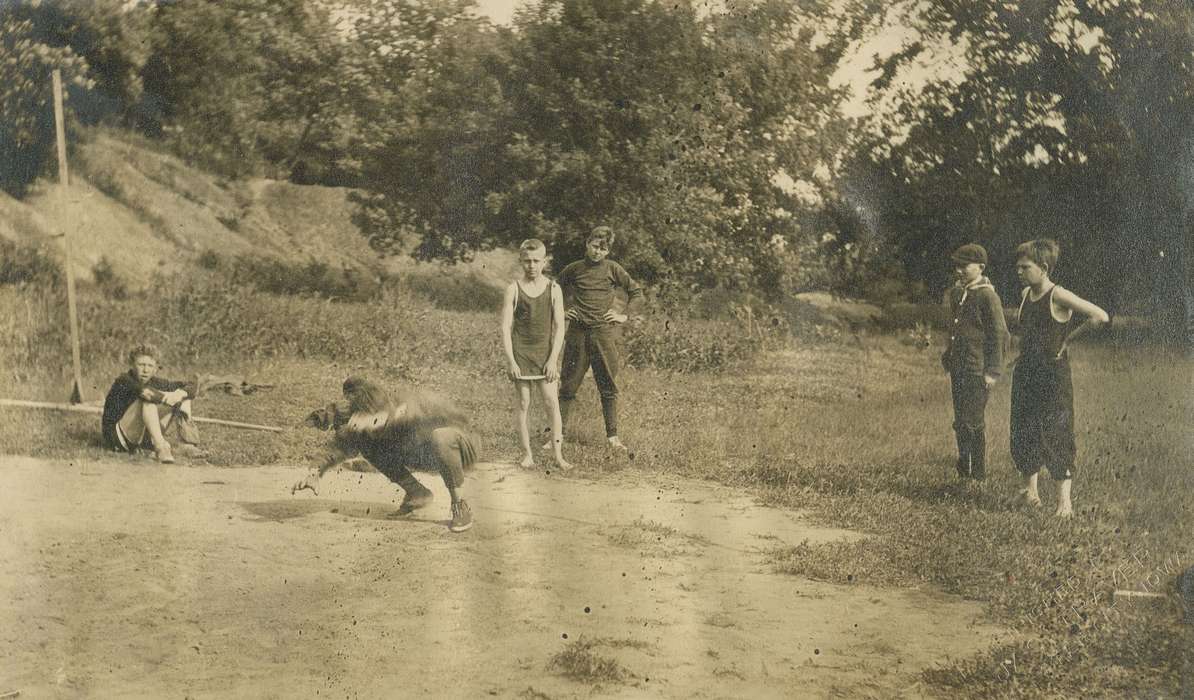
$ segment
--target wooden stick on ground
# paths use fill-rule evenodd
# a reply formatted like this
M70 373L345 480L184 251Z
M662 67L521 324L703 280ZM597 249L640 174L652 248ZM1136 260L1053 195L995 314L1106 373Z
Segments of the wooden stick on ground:
M0 406L47 409L97 414L103 411L102 407L88 404L66 404L10 399L0 399ZM202 417L192 416L191 420L196 422L245 429L273 432L284 432L283 428L279 427Z

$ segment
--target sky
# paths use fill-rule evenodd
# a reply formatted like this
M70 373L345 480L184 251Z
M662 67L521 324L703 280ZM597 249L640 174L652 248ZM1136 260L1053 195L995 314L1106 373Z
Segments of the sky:
M496 24L500 24L507 25L511 22L515 9L522 4L521 0L476 0L482 14L490 18L490 20Z

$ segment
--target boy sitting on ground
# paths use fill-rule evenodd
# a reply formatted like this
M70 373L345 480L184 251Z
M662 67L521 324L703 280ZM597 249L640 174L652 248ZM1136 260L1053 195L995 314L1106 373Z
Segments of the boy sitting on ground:
M199 438L198 432L191 419L191 402L195 395L195 389L182 382L157 377L159 352L153 345L143 344L132 349L128 356L130 370L115 380L106 397L102 417L102 433L105 446L116 451L134 453L140 448L152 447L159 462L167 464L175 462L171 446L165 437L166 430L176 425L182 454L191 457L200 457L204 453L198 446Z

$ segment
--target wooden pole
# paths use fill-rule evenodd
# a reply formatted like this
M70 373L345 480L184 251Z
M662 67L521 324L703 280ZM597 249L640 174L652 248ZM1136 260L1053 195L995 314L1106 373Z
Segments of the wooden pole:
M83 403L83 385L81 377L81 360L75 292L73 279L70 234L64 228L63 235L64 257L64 267L67 290L74 379L74 383L70 398L71 403ZM54 105L59 177L64 196L67 195L69 184L64 123L62 83L60 69L55 69L52 74L53 97Z
M10 399L0 399L0 406L57 410L96 414L103 413L103 407L86 404L66 404ZM191 420L200 423L211 424L246 429L273 432L284 432L284 428L273 426L239 422L220 419L192 416Z

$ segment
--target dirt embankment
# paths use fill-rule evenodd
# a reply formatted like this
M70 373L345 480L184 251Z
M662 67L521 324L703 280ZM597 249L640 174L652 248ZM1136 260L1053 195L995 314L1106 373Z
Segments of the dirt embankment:
M483 697L883 697L923 695L916 672L949 656L964 656L989 644L1001 631L978 623L979 606L927 590L900 591L830 585L771 573L767 552L773 547L859 535L813 527L795 513L762 507L740 493L703 483L619 475L619 481L562 479L498 464L481 465L467 487L479 524L460 536L447 532L447 497L437 477L420 475L437 493L436 503L413 518L394 518L399 492L379 474L329 473L320 494L291 496L287 487L304 473L296 468L223 469L204 465L164 467L143 459L58 463L28 458L0 457L0 659L0 692L19 689L24 697Z
M75 278L90 280L94 266L104 258L115 273L135 288L146 285L156 272L172 272L192 263L206 250L225 255L260 254L296 264L316 260L335 268L345 266L374 270L380 265L353 220L357 205L350 201L348 189L298 185L270 180L226 182L183 163L175 157L99 131L78 146L71 165L71 185L64 190L54 182L43 182L22 202L0 192L0 237L28 244L61 247L62 233L69 233Z

